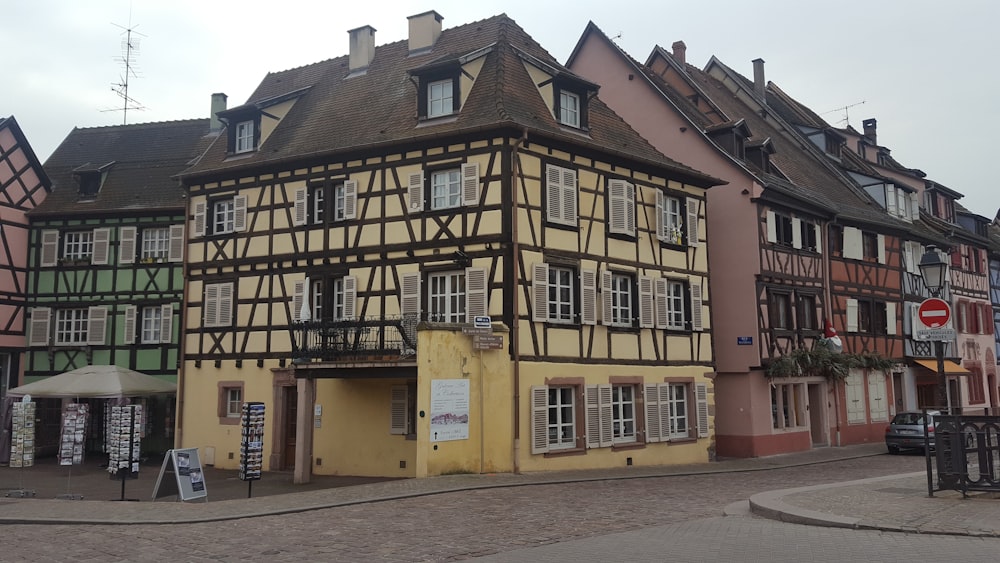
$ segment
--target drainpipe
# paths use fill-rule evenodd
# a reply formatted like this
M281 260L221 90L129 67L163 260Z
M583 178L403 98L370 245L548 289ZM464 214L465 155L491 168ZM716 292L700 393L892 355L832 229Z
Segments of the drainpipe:
M821 262L823 283L826 305L824 308L827 313L827 318L832 320L832 294L829 264L830 258L829 253L830 245L827 245L827 252L824 253L824 258ZM841 447L841 420L839 406L839 382L834 381L832 391L834 396L835 418L835 440L834 442L837 447ZM825 226L826 239L829 239L830 230L829 228L837 219L836 215L832 220L827 222ZM844 327L846 337L846 327Z
M185 348L186 336L185 322L189 287L186 262L183 262L177 266L181 268L182 282L182 298L178 312L179 316L178 368L175 407L175 423L174 448L181 448L183 443L183 422L186 362ZM184 247L186 255L188 242L187 235L187 206L185 206L184 217L185 226Z
M518 148L527 141L528 131L524 129L521 137L514 143L512 151L512 172L511 176L512 184L512 253L513 291L512 300L513 320L510 333L511 345L513 360L513 384L514 388L513 407L513 433L514 437L513 452L513 473L520 474L520 436L519 415L520 411L519 344L519 298L520 292L518 274L519 268L518 217L518 185L519 165Z

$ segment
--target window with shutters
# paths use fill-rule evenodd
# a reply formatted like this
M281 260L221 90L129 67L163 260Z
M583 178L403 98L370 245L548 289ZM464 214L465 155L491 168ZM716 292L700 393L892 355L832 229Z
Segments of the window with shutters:
M611 273L609 287L604 289L609 293L604 297L608 302L610 313L607 317L611 326L624 327L634 327L635 313L635 297L633 291L634 282L632 276L618 273Z
M575 288L576 272L573 268L558 266L550 266L548 270L548 313L547 317L550 322L563 323L572 323L576 321L576 297Z
M578 207L577 174L575 170L560 167L549 164L546 168L546 219L549 223L572 227L576 227L578 219Z
M684 238L683 220L684 214L683 202L680 198L664 195L658 196L658 216L660 227L660 239L666 243L679 245L683 244Z
M774 429L800 428L808 425L806 399L806 385L802 383L781 383L771 382L771 399L772 425Z
M682 330L687 329L685 303L686 283L681 281L667 280L665 294L663 298L666 306L667 329L676 330Z
M457 207L461 205L462 188L461 173L459 169L452 169L450 170L436 171L431 174L430 201L430 207L434 210Z
M637 385L612 385L612 428L613 443L618 444L633 443L637 441L636 396Z
M143 307L142 311L141 328L141 343L145 344L156 343L160 343L162 328L162 312L161 307L157 306L151 307Z
M206 284L205 291L203 313L203 326L207 328L227 327L232 325L233 321L234 291L234 285L231 281L226 283Z
M390 434L402 435L409 439L416 439L416 418L417 414L416 401L416 382L409 382L405 384L392 385L390 389Z
M328 186L316 186L309 191L309 199L308 204L309 208L308 215L310 224L319 225L323 224L326 216L327 198L327 193L331 188Z
M245 398L243 381L219 381L218 386L217 413L220 424L229 425L235 425L240 423L242 415L242 405Z
M225 199L214 202L212 209L212 218L211 225L213 234L222 234L234 232L235 210L234 199Z
M573 448L577 446L576 435L576 388L569 386L561 387L551 385L548 389L547 424L548 446L550 450Z
M427 320L433 322L462 323L466 322L466 280L464 271L455 271L429 274L427 282L428 288L428 299Z
M815 294L798 293L797 327L801 330L818 330L817 303L817 298Z
M799 220L799 225L801 248L813 252L821 252L820 241L820 227L816 223L805 220Z
M171 241L171 233L169 227L154 227L142 229L142 245L140 257L144 262L159 262L166 261L169 257Z
M689 429L688 398L688 385L680 383L668 383L669 433L670 439L686 438L690 437Z
M89 312L88 308L75 308L73 309L60 309L56 310L55 321L55 343L57 346L80 345L87 344L89 339Z
M310 277L308 295L311 319L315 321L324 320L338 321L351 319L355 318L356 296L356 278L352 276L328 276L316 275ZM301 308L300 296L296 295L296 301L300 310ZM301 311L294 311L293 315L297 318Z
M89 261L94 253L94 233L91 229L87 231L74 231L63 233L63 246L62 259L69 261L73 261L82 260Z
M870 299L858 299L848 298L847 303L847 332L880 335L897 335L897 326L896 303Z
M608 227L609 233L624 235L631 237L635 235L636 216L635 195L635 185L620 179L610 179L608 183L608 212L609 222Z
M793 228L792 217L785 215L775 213L775 243L780 245L792 247L793 245Z
M328 180L323 183L296 190L294 194L294 207L293 224L297 226L308 225L323 225L329 223L355 219L357 211L357 181L349 180L334 184Z
M862 232L862 241L863 259L869 261L884 262L884 239L875 233L869 232Z

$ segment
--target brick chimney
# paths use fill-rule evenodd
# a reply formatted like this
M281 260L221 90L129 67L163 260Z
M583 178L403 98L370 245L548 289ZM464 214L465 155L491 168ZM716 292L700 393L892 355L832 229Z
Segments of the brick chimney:
M682 65L686 64L686 44L681 40L673 42L672 46L673 57L676 61Z
M753 65L754 83L754 90L762 100L766 98L766 84L764 70L764 66L765 60L758 58L752 61Z
M408 17L409 31L408 48L410 53L430 50L434 45L441 34L443 17L435 11L431 10L423 13Z
M222 128L222 123L216 114L227 109L227 95L223 93L214 93L211 97L210 122L210 133L218 133Z
M876 132L877 126L877 120L873 118L863 120L863 129L864 135L873 145L877 145L877 136Z
M373 60L375 48L374 37L375 29L368 25L366 25L349 31L350 40L349 57L349 70L352 72L365 70Z

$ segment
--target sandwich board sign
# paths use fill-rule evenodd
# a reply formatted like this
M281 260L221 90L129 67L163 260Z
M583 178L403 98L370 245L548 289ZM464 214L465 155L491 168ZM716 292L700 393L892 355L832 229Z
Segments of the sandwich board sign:
M203 469L201 465L197 447L184 449L172 449L168 451L165 457L153 491L153 501L166 496L177 495L179 500L184 501L203 498L207 501L207 492Z

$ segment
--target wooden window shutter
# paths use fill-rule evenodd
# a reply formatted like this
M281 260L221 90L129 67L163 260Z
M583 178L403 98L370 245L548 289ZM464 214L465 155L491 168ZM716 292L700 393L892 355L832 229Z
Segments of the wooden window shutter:
M168 262L182 262L184 257L185 235L185 227L182 223L175 225L171 225L169 229L169 239Z
M563 217L567 225L575 226L578 220L577 201L578 196L577 185L577 174L575 170L563 169L562 174L563 202L564 210Z
M357 200L358 184L357 180L349 180L344 182L344 220L353 220L357 218L357 212L358 204Z
M897 207L896 192L895 186L891 184L887 184L885 192L886 202L886 209L889 214L893 215L897 215L898 211Z
M667 296L668 288L668 282L666 278L657 278L654 280L655 302L655 327L658 329L667 329L669 317L668 312L668 300Z
M581 324L595 325L597 322L597 271L585 269L580 271L581 285Z
M846 303L847 329L848 332L858 332L858 303L856 299L848 298Z
M548 386L532 386L530 390L531 404L531 454L542 454L549 451L548 432Z
M119 247L118 264L130 264L135 262L137 252L136 249L137 227L124 226L119 229Z
M401 283L400 307L402 315L418 315L421 311L420 286L421 276L420 272L407 272L400 275Z
M636 228L636 189L634 185L630 183L626 183L626 224L627 234L635 236Z
M885 236L882 234L877 234L877 241L878 263L882 264L886 264L886 259Z
M896 303L892 302L886 302L886 320L887 324L886 329L886 334L891 335L897 335Z
M479 163L467 163L462 165L461 169L462 181L462 199L463 205L470 206L475 206L479 204L480 194Z
M193 232L194 236L205 236L206 232L206 202L198 202L194 204L193 223Z
M230 283L219 284L218 309L218 322L217 326L231 326L233 321L234 301L234 284Z
M408 389L407 385L392 385L390 393L390 434L397 435L405 435L407 432L408 410Z
M656 237L662 242L667 241L666 224L664 220L664 195L660 190L656 190Z
M563 215L563 206L561 202L563 194L561 187L561 178L560 169L551 165L547 165L546 174L546 217L549 221L561 223L565 222Z
M654 279L650 277L642 276L638 279L639 299L639 324L640 328L652 328L655 326L654 285Z
M466 309L467 313L466 322L472 324L475 316L484 316L488 314L487 290L487 272L485 268L480 268L470 267L465 269L466 283Z
M123 344L134 344L136 341L136 336L137 310L136 306L130 305L124 306L123 339Z
M769 209L766 213L766 219L767 241L770 243L777 243L777 233L776 216L774 212Z
M41 234L42 248L39 266L44 267L54 266L57 264L58 254L59 230L43 230Z
M699 245L699 227L700 205L700 200L693 198L686 198L687 232L687 242L688 246L695 247Z
M532 283L533 299L533 312L532 319L536 322L544 322L548 320L548 278L549 268L547 263L542 262L533 264L533 279Z
M601 290L602 312L602 324L607 325L612 325L612 291L613 273L607 270L601 271Z
M218 320L218 316L219 284L210 284L205 286L205 291L203 309L203 327L213 327L217 326Z
M598 389L599 385L587 385L585 389L585 409L586 431L586 444L587 448L596 448L601 447L601 421L600 394Z
M87 341L88 345L104 345L105 339L108 310L104 307L100 306L88 307L88 332Z
M301 321L301 312L305 296L306 287L309 287L309 277L302 280L295 280L293 283L293 292L291 318L293 322L297 322Z
M918 198L916 193L909 193L908 197L910 201L910 216L911 220L919 220L919 205Z
M815 250L818 253L823 254L823 247L822 230L819 224L813 224L812 227L814 229L816 245Z
M295 190L294 194L293 217L293 226L301 226L306 224L307 220L308 198L308 190L305 188L300 188Z
M625 184L622 180L612 179L608 181L608 206L609 210L608 225L609 232L614 233L625 233L625 198L624 196Z
M168 343L172 342L172 336L173 306L169 304L161 305L161 320L160 343Z
M659 426L661 434L661 441L666 442L670 441L671 435L671 425L670 416L671 410L669 397L670 397L670 383L661 383L656 385L657 397L660 407L658 412L659 416Z
M248 200L246 195L238 195L234 197L234 220L233 227L235 232L244 232L247 228L247 214Z
M801 226L802 222L800 218L794 217L791 219L792 225L792 244L793 248L798 249L802 249Z
M709 411L707 385L706 383L695 383L695 396L698 428L697 430L699 438L709 437L710 433L709 424Z
M357 280L355 276L343 276L343 300L344 305L343 314L345 319L354 319L356 315L357 287Z
M408 174L408 199L410 212L418 212L423 211L424 205L424 198L423 191L424 183L423 170Z
M690 287L691 309L691 331L703 331L702 305L702 288L700 284L692 283Z
M31 310L29 325L30 324L29 332L28 336L29 340L29 346L45 346L49 344L51 315L51 308L45 307L36 307Z
M863 259L862 231L854 227L844 227L843 232L844 239L843 252L843 256L846 258L859 260Z
M597 389L599 398L600 426L600 430L599 439L601 447L609 447L613 445L613 399L612 386L609 384L599 384Z
M91 263L95 265L105 265L109 263L110 228L98 228L93 230L93 252L91 258Z
M658 388L658 384L652 383L643 385L644 393L645 428L646 434L645 439L646 443L659 442L663 440L663 436L660 411L661 407Z

